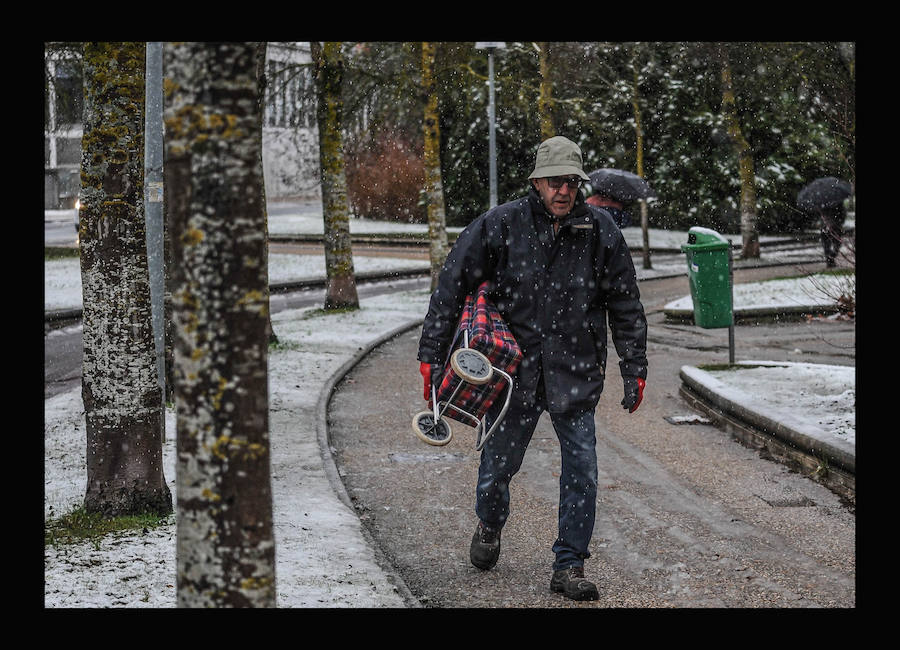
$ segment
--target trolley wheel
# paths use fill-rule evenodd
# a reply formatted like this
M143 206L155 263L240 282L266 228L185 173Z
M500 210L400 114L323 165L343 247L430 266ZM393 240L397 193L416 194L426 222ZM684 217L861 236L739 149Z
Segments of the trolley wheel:
M461 379L471 384L480 385L487 383L491 378L493 371L492 365L486 356L478 351L471 348L458 348L451 356L451 367Z
M415 415L412 422L412 428L415 435L428 444L438 446L443 446L449 443L452 437L452 431L448 422L443 418L439 418L436 425L433 411L422 411Z

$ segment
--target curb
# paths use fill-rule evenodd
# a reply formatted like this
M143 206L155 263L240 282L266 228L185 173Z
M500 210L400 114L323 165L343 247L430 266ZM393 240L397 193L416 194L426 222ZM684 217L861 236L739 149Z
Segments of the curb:
M760 307L750 307L734 309L733 316L735 324L741 323L754 322L761 320L802 320L809 316L825 316L839 313L838 305L797 305L795 306ZM681 322L694 323L694 309L683 309L671 308L663 310L666 318L669 322Z
M377 347L404 333L422 325L424 317L406 323L390 331L379 336L358 350L356 354L342 365L326 382L319 395L316 408L316 435L325 472L337 496L358 519L356 509L344 484L340 477L331 449L327 415L328 407L337 386L355 366ZM402 578L396 571L392 563L366 527L360 519L360 526L364 537L375 553L377 562L410 608L422 608L421 603L412 593Z
M738 438L745 445L758 450L766 450L775 460L804 469L803 473L855 504L855 450L840 447L803 432L785 422L775 420L717 392L698 377L703 371L691 366L683 366L679 373L682 384L679 393L692 407L711 417L719 427Z
M358 283L375 282L411 277L425 276L430 273L430 267L399 269L386 272L375 271L356 274L356 279ZM44 314L45 324L45 329L53 329L77 322L82 318L82 308L68 308L55 310L45 310ZM326 277L316 277L270 284L270 293L274 294L306 289L326 287ZM671 273L663 273L643 278L638 278L640 282L668 279L687 275L687 271ZM678 319L693 320L693 310L669 310L678 315L674 317ZM766 266L784 266L792 263L773 263Z
M357 283L361 284L415 277L426 276L430 273L430 267L398 269L385 272L377 271L358 273L355 276ZM80 321L83 314L83 309L79 307L54 310L44 310L45 329L54 329ZM269 287L270 294L284 293L306 289L321 288L326 287L327 280L324 276L291 281L271 283Z
M430 267L417 267L419 268L398 269L387 271L378 271L355 273L355 279L357 283L377 282L412 277L427 276L430 272ZM313 288L325 288L328 280L324 277L315 277L291 281L271 283L269 287L271 293L283 293L297 290Z

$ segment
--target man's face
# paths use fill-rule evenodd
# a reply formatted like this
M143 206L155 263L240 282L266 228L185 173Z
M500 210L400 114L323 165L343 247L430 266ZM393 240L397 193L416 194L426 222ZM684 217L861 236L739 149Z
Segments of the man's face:
M540 195L545 206L550 213L558 218L564 217L572 210L581 179L575 176L543 178L534 179L535 186Z

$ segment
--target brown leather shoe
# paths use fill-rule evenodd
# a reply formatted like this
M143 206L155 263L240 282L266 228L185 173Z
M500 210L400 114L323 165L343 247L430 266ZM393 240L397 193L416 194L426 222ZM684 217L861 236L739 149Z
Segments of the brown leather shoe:
M583 567L570 567L553 573L550 585L552 591L560 593L573 600L595 600L599 599L599 593L597 587L591 582L585 579Z

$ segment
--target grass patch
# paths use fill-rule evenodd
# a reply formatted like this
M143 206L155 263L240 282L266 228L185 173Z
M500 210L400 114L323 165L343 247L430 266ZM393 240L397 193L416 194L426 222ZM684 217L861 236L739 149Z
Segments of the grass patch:
M76 247L65 247L45 246L45 260L50 260L74 258L78 258L80 255L80 249Z
M827 276L848 276L855 275L856 271L855 268L837 268L833 269L825 269L803 276L779 276L764 280L759 281L762 282L769 282L787 280L796 280L804 277Z
M86 541L93 541L97 546L102 537L111 533L126 531L147 530L171 523L171 515L163 516L154 513L117 517L109 519L105 518L101 515L88 513L82 508L77 508L71 512L58 518L45 521L45 545L51 545L55 546Z
M400 232L383 232L361 233L352 237L356 239L361 239L384 240L388 241L393 240L404 240L417 241L428 240L428 232ZM448 242L455 242L460 233L453 231L446 231Z
M301 350L302 346L298 342L292 341L284 341L280 338L276 341L269 342L269 352L284 351L292 351Z
M721 371L732 371L757 368L771 368L772 366L761 364L747 365L749 364L710 364L706 365L698 366L699 369L710 372Z
M313 309L303 314L298 320L307 320L324 316L328 316L351 313L360 311L360 307L344 307L340 308L332 309L319 308Z
M857 269L853 268L835 268L833 269L825 269L818 272L819 275L831 275L840 276L855 275Z

